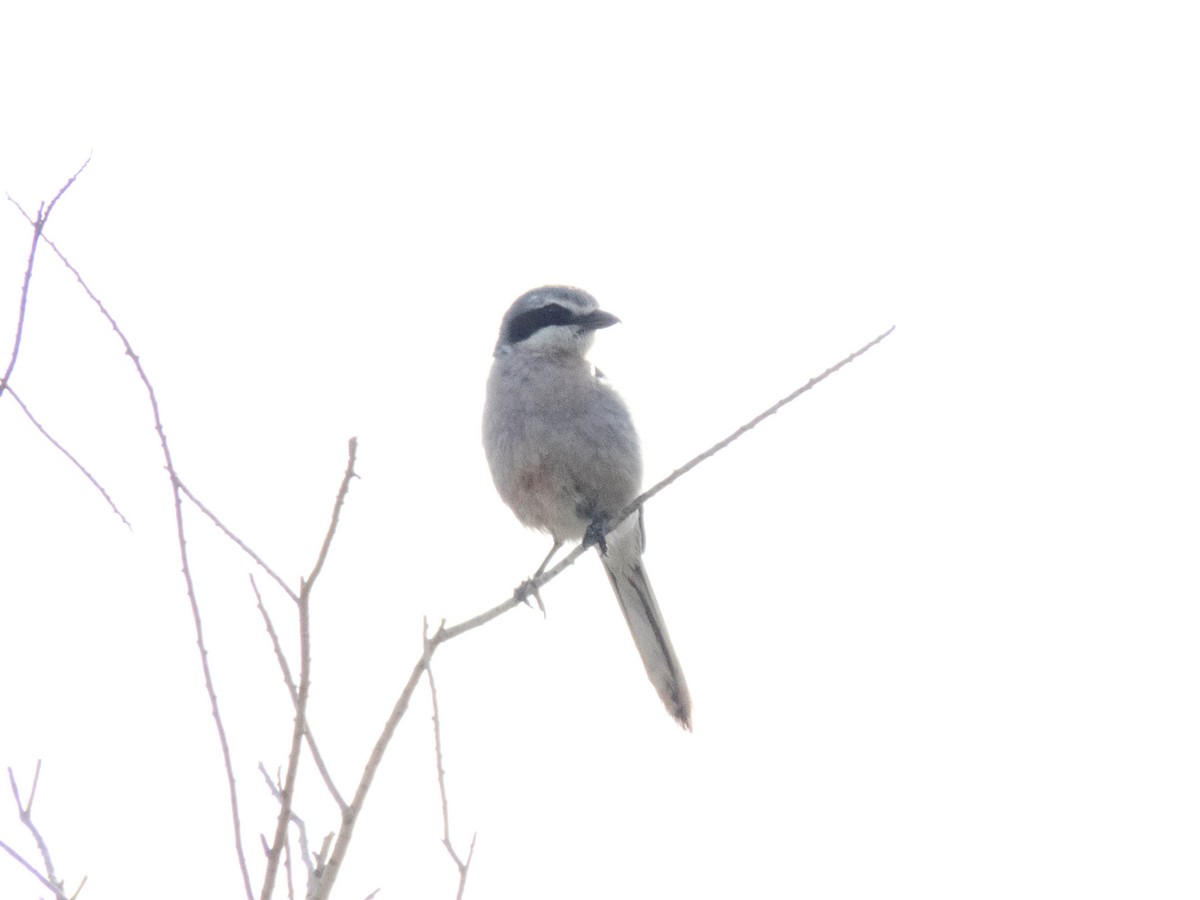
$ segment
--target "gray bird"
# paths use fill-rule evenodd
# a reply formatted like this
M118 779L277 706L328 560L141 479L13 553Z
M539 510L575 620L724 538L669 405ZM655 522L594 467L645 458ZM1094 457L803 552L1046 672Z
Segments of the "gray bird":
M564 543L587 539L597 543L604 566L651 681L671 715L686 729L691 729L691 699L643 563L644 528L640 509L602 539L602 528L639 494L643 464L637 436L626 404L586 358L597 330L618 323L616 316L601 310L592 295L571 286L546 286L524 293L503 316L488 383L483 422L483 441L492 476L500 496L524 525L550 534L554 544L539 573Z

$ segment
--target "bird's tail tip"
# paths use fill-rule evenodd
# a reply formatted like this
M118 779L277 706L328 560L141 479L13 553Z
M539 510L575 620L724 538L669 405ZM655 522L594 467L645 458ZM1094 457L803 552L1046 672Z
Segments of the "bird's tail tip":
M667 711L680 727L689 733L693 732L692 713L692 703L685 686L682 692L675 690L663 698Z

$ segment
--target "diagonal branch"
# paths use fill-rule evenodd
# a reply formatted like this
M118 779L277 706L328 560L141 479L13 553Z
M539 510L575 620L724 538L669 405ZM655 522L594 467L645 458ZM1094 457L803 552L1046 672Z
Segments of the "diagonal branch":
M858 349L810 380L805 384L781 399L727 436L674 471L651 488L645 491L624 508L605 530L605 534L609 533L626 518L680 477L731 444L766 419L865 353L884 340L895 330L893 326Z
M299 602L299 597L295 590L251 548L235 534L212 512L196 497L184 483L180 482L179 487L183 494L220 530L259 565L281 588L294 602Z
M354 829L377 770L398 725L408 708L415 688L441 640L444 631L440 625L437 633L432 639L426 634L422 653L416 662L371 752L350 805L343 811L341 826L332 849L317 873L319 881L313 900L328 900L353 835Z
M589 548L581 543L554 567L518 587L510 598L483 613L450 627L443 621L431 638L426 623L423 649L388 717L364 768L359 784L348 808L343 811L341 828L324 867L318 871L319 884L314 896L315 900L328 900L353 834L354 828L373 779L394 733L409 706L412 694L422 674L428 670L430 661L440 645L489 622L519 605L535 590L559 575ZM730 444L765 419L868 351L892 333L894 326L806 383L644 492L608 523L603 533L607 534L648 500L704 461Z
M111 508L128 528L132 529L131 524L121 512L106 490L81 462L77 459L44 428L9 384L7 389L8 393L18 405L30 421L49 442L72 462L75 466L93 485L100 492Z
M725 448L766 419L878 344L894 331L893 326L777 402L643 492L607 523L602 534L607 535L645 503L701 463ZM526 597L562 573L589 549L590 544L582 543L573 549L556 565L521 585L507 601L470 619L446 629L444 640L452 639L467 631L477 628L522 603Z
M46 887L54 892L55 900L69 900L60 887L46 878L40 871L4 841L0 841L0 847L42 883Z
M275 628L262 600L261 595L252 574L249 579L256 597L257 606L263 618L294 707L298 704L297 689ZM343 797L336 787L315 742L310 723L305 715L305 737L315 764L328 790L340 809L344 811L347 805Z
M40 205L36 219L31 219L12 197L7 198L18 208L33 227L33 236L27 260L27 265L23 281L13 347L8 365L0 381L0 395L4 392L15 366L20 348L27 305L30 284L33 272L36 251L47 221L57 202L71 186L90 162L90 156L77 171L62 187L48 205Z

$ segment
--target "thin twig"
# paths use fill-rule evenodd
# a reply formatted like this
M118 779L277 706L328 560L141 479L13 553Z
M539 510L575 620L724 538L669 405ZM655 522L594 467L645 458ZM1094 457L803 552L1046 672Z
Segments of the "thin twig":
M310 852L306 827L304 822L297 816L293 812L293 821L297 824L298 838L298 842L301 854L301 860L305 865L310 881L315 869L315 865Z
M453 860L461 871L463 865L452 845L450 834L448 800L445 779L444 761L441 743L440 728L440 711L437 699L437 693L434 675L430 664L426 671L426 676L430 689L432 712L431 718L433 727L436 771L443 817L443 843Z
M244 849L233 765L227 737L220 711L204 638L202 622L188 555L183 518L180 484L164 429L155 391L137 354L115 319L84 280L78 271L51 240L43 236L45 243L52 248L62 262L73 275L107 321L123 345L126 353L130 358L147 393L171 488L182 573L192 617L203 677L218 737L227 778L236 853L247 900L254 900ZM13 201L25 217L33 224L27 213Z
M0 848L7 852L12 858L26 869L35 877L47 888L55 892L56 900L69 900L59 887L55 884L47 879L43 874L20 854L5 842L0 839Z
M305 900L315 900L321 892L321 885L326 865L335 837L335 832L330 832L325 835L320 848L315 858L315 868L311 871L309 884Z
M878 344L895 330L893 326L768 408L642 493L608 522L602 534L607 535L650 499L701 463L729 445L770 416ZM581 543L575 547L554 566L520 586L508 600L470 619L445 629L446 635L443 640L449 640L484 624L523 603L526 596L555 578L572 565L590 548L590 544Z
M13 347L8 365L0 381L0 395L2 395L14 370L20 348L27 305L30 284L33 272L36 251L45 226L57 202L71 186L90 162L90 156L78 170L62 187L48 205L40 205L36 219L31 219L11 196L7 197L30 222L34 230L23 281Z
M263 619L271 641L294 707L298 703L297 689L279 639L252 573L249 577L255 595L258 608ZM346 808L346 802L336 787L316 744L311 725L306 714L305 721L305 737L315 764L329 792L341 810Z
M26 803L22 805L14 774L12 768L8 768L9 781L14 800L18 808L20 821L29 829L34 838L43 860L46 875L53 882L61 884L56 877L48 846L32 820L32 809L40 776L41 760L39 759L36 765L33 780Z
M9 853L36 875L45 885L54 890L57 900L67 900L62 883L56 876L48 845L33 821L32 810L40 775L41 763L40 758L36 765L32 783L27 800L23 804L12 767L7 768L11 790L18 812L19 819L33 837L43 861L45 877L13 850L5 845Z
M288 900L295 900L294 886L292 866L291 847L290 841L285 841L283 862L284 866L287 889Z
M347 467L335 503L330 524L328 528L314 567L307 580L306 584L310 587L316 580L323 568L338 525L341 510L347 497L351 479L359 477L354 471L357 449L357 438L353 437L349 439L348 451L349 457Z
M357 476L354 471L357 449L357 438L350 438L347 465L335 502L331 520L312 571L307 579L302 582L298 605L300 640L300 668L296 694L294 727L286 774L281 792L280 807L275 834L264 875L260 900L271 900L280 857L286 838L292 799L297 776L303 735L305 731L306 709L310 685L311 655L310 626L310 600L312 588L321 573L338 526L341 511L348 493L351 480Z
M435 638L426 638L421 656L417 660L380 734L364 768L359 784L349 806L343 813L341 826L331 851L319 873L319 884L313 900L327 900L338 875L354 831L355 826L376 772L398 725L408 708L412 695L421 676L440 641L438 637L442 632L441 627Z
M298 838L302 859L310 873L315 868L309 851L309 847L306 824L302 818L293 809L290 813L290 821L297 827ZM282 800L280 787L276 780L271 777L264 764L260 762L258 768L272 795L278 801ZM265 852L269 852L269 847L263 839Z
M271 567L252 549L226 526L209 508L198 499L184 483L180 482L179 486L184 495L231 540L262 568L284 591L294 602L298 602L299 597L296 591Z
M8 393L18 405L30 421L47 440L73 463L78 470L85 476L102 495L110 507L128 528L132 529L131 524L121 512L107 491L79 460L74 456L48 432L36 418L9 384L7 388Z
M304 820L292 809L289 814L290 822L296 826L302 861L305 863L310 883L313 880L314 866L309 851L306 826ZM290 839L284 843L284 854L283 859L289 898L294 898L294 886L291 859ZM271 793L276 800L282 803L281 786L272 778L261 761L258 768ZM264 855L269 857L271 849L262 835Z
M275 654L282 671L294 705L296 698L296 688L289 666L273 623L266 609L253 574L249 574L249 579L256 598L257 606L263 619L274 649Z
M465 861L457 853L452 843L450 830L448 801L440 731L440 713L432 668L431 664L426 666L426 675L430 688L432 707L432 717L435 748L436 767L443 817L443 844L458 870L460 878L456 899L461 900L463 895L475 844L477 832L473 835L469 853Z
M343 811L342 825L327 863L318 873L320 881L314 900L328 900L343 861L367 793L396 728L407 710L417 683L440 645L485 624L521 604L529 593L549 582L577 560L589 547L582 544L575 548L555 566L518 587L510 598L489 610L448 628L443 620L432 637L425 633L422 651L388 717L364 768L359 784L348 808ZM893 327L791 393L640 495L607 524L604 534L608 533L643 504L697 465L731 443L766 418L875 346L893 331Z
M895 330L894 325L846 357L783 398L718 442L673 472L627 505L606 529L606 534L650 499L695 467L732 443L766 419L860 356L885 339Z
M301 663L299 684L297 689L293 735L289 753L287 775L279 797L280 806L274 839L269 849L259 900L268 900L272 897L281 854L287 839L287 830L292 810L291 806L297 777L310 681L311 646L310 641L309 593L308 586L304 585L301 590L299 603Z

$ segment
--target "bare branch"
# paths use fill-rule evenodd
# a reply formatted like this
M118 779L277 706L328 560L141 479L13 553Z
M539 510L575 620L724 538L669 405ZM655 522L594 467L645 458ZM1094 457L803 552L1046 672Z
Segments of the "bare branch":
M77 459L44 428L9 384L7 391L30 421L47 440L73 463L78 470L85 476L102 495L110 507L121 519L128 528L132 528L130 523L118 508L106 490L81 462Z
M349 488L352 479L358 477L354 470L357 451L357 438L353 437L349 439L348 452L349 459L335 503L329 527L319 553L318 558L307 580L306 584L310 589L322 570L338 525L341 509L344 504Z
M249 556L275 581L294 602L298 602L299 596L293 588L253 550L235 534L212 512L196 497L184 483L180 482L179 487L184 495L231 540Z
M283 863L285 871L288 900L295 900L291 850L290 840L285 842Z
M315 858L315 875L320 878L324 870L336 835L332 832L327 833L322 842L321 847ZM309 897L316 897L316 892L310 886Z
M296 688L288 663L272 621L263 603L261 594L253 575L249 574L249 579L256 598L257 606L263 619L274 649L278 661L294 704L296 700Z
M309 894L327 899L339 872L367 794L400 720L407 711L417 683L440 644L481 626L518 605L560 574L588 549L588 544L577 547L555 566L522 584L504 603L449 628L442 622L432 637L426 629L423 648L367 760L354 795L349 805L340 797L322 763L306 719L311 660L309 621L311 590L328 557L353 472L357 441L350 439L350 459L325 537L310 575L297 594L182 484L174 465L153 386L133 348L117 322L54 243L43 235L45 223L56 202L73 181L73 177L35 220L21 210L34 229L13 351L0 390L5 387L17 359L37 242L44 240L72 273L116 333L146 389L171 486L182 572L192 613L203 674L227 774L236 851L248 900L253 900L243 846L235 778L228 743L207 658L200 612L190 568L181 501L185 495L224 533L255 560L298 605L300 618L300 683L294 684L277 635L259 596L260 607L295 706L296 713L286 778L279 792L280 808L274 843L267 848L268 866L262 892L263 900L271 896L280 859L286 848L301 745L305 737L330 791L342 808L340 832L328 836L317 857ZM890 329L781 400L639 496L607 524L602 534L607 534L661 490L888 336ZM435 706L435 730L446 847L460 869L460 897L476 840L464 862L451 845L435 688L430 677ZM48 870L50 856L44 851Z
M609 525L605 532L607 534L645 503L680 477L731 444L763 421L866 352L886 338L895 330L893 326L858 349L810 380L804 385L792 392L715 444L679 468L628 504Z
M257 605L269 635L294 707L298 702L297 689L276 631L266 609L254 578L250 574L250 581L256 597ZM315 764L328 790L340 809L344 811L347 804L343 797L336 787L316 744L311 725L306 714L305 721L305 737Z
M2 844L8 853L40 879L43 884L55 892L56 900L67 900L63 887L63 882L56 877L48 846L32 819L32 810L40 775L41 763L40 758L36 765L33 780L27 800L23 805L12 767L7 768L11 790L21 823L29 830L42 857L45 875L40 872L9 846Z
M310 886L315 881L316 865L310 851L307 832L304 822L293 814L293 821L297 824L298 836L298 842L301 854L301 859L305 866Z
M408 710L415 687L439 645L488 622L517 605L574 563L588 547L581 544L554 567L521 585L504 603L447 629L444 620L432 637L426 628L422 651L390 713L366 763L350 804L341 799L320 760L306 720L311 665L310 604L311 590L327 559L354 471L356 440L350 440L348 465L335 502L330 524L308 579L302 581L298 595L189 491L179 479L165 434L155 392L137 355L115 320L56 246L40 233L49 209L30 222L35 228L34 250L38 239L46 240L103 314L123 344L147 392L172 489L182 571L192 612L203 673L226 768L234 826L235 847L248 900L253 900L243 848L235 780L231 758L205 648L202 624L188 557L182 512L182 499L185 495L215 524L279 583L298 606L300 621L300 683L293 683L278 637L259 595L259 604L295 706L296 713L286 777L278 793L280 808L274 842L267 848L268 864L260 898L270 900L279 864L287 844L288 827L294 816L291 807L298 770L300 750L305 735L328 787L342 808L342 823L336 838L331 833L318 855L309 894L321 900L327 899L341 867L367 794L400 720ZM890 329L784 398L639 496L605 527L605 535L658 492L888 336ZM431 675L439 782L442 797L445 845L460 871L460 898L474 850L475 838L464 862L451 845L436 693ZM19 346L19 338L8 368L11 373Z
M469 852L465 862L456 851L451 840L449 817L449 810L440 731L440 714L435 683L431 665L426 666L426 675L430 688L432 707L432 718L434 737L436 765L443 817L443 843L448 853L458 869L460 878L456 899L461 900L464 891L475 844L477 831L473 836Z
M78 170L62 187L48 205L40 205L36 219L31 219L11 196L7 197L21 212L33 227L33 236L27 260L27 267L24 275L13 347L8 365L0 381L0 395L2 395L14 370L20 348L27 305L30 284L33 272L36 251L45 226L57 202L71 186L90 162L90 156Z
M408 679L403 688L366 763L358 786L350 804L342 814L342 826L336 837L333 847L324 865L319 871L319 884L314 896L315 900L327 900L338 875L354 831L355 826L371 784L397 726L408 708L412 695L421 676L440 641L439 637L443 632L439 626L438 634L431 638L426 637L422 654L414 665Z
M300 848L302 861L305 865L310 881L311 881L315 873L316 866L310 852L307 833L304 822L297 816L293 812L293 821L296 823L298 832L298 843Z
M316 866L310 853L306 824L293 808L289 815L291 823L296 826L301 858L304 863L310 879L314 874ZM282 800L280 788L276 781L271 778L264 765L260 762L258 767L273 797L278 801ZM271 850L263 837L264 854L268 854ZM333 837L326 838L326 844Z
M275 837L267 853L267 863L260 894L260 900L268 900L272 897L281 854L287 839L287 830L292 811L291 805L297 777L302 739L305 729L305 715L309 690L311 653L310 639L309 591L306 584L301 591L299 605L301 658L300 667L300 678L296 693L294 725L286 778L279 794L280 809L277 820Z
M260 899L267 900L272 896L281 852L286 841L291 806L298 770L302 741L306 728L306 709L310 686L311 654L310 627L310 600L312 587L321 572L337 529L341 511L348 493L351 480L356 477L354 470L357 448L356 437L349 440L347 466L336 498L330 523L309 579L303 581L298 602L300 639L300 672L295 697L295 720L286 776L281 790L280 807L275 836L267 862Z
M306 826L304 820L292 809L289 814L290 822L296 826L298 841L310 884L314 881L314 866L309 851ZM291 845L289 839L284 842L283 861L289 900L293 900L295 893L293 874ZM259 770L274 798L282 803L281 789L276 780L271 778L264 765L260 761ZM265 856L270 856L271 849L263 835L261 839Z
M0 848L7 852L10 856L26 869L46 887L54 892L56 900L69 900L62 891L59 886L49 880L20 854L5 842L0 839Z
M78 271L50 239L42 237L72 274L112 328L124 347L126 355L130 358L147 393L171 488L182 573L191 612L203 676L218 737L226 773L233 826L235 848L247 900L254 900L245 857L234 771L227 737L220 712L204 639L201 616L191 571L183 520L182 495L180 484L164 429L155 391L141 362L124 332Z
M650 499L701 463L729 445L770 416L878 344L894 331L894 326L889 329L777 402L639 495L606 524L603 534L607 535ZM589 544L581 543L571 550L559 563L521 585L508 600L470 619L445 629L445 635L441 640L449 640L484 624L523 603L526 597L555 578L573 564L590 548Z
M534 591L556 577L579 558L589 547L581 543L552 568L520 585L509 599L483 613L448 628L443 620L432 637L428 635L427 622L422 653L414 665L364 768L359 785L349 806L343 811L342 826L325 867L319 870L320 882L314 896L315 900L327 900L338 874L369 788L399 722L407 710L417 683L440 645L483 625L519 605ZM785 397L640 495L608 523L603 533L607 534L648 500L699 464L730 444L765 419L876 345L892 332L894 328L888 330ZM469 865L475 841L465 863Z

